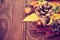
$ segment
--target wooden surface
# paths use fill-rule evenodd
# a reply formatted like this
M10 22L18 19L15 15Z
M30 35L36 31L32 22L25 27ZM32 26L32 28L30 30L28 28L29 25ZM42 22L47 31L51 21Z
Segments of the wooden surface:
M44 37L41 36L41 34L35 32L35 33L31 30L29 30L33 27L36 27L33 25L29 23L31 22L22 22L23 18L25 17L24 10L25 7L29 5L26 3L30 3L29 2L34 0L0 0L0 40L44 40ZM57 37L51 38L47 38L47 40L58 40L60 37L59 36Z
M1 5L0 14L0 40L25 40L25 29L26 25L25 24L27 23L22 22L22 20L24 17L25 16L24 11L23 11L26 5L26 0L3 0L3 2ZM0 0L1 2L2 0Z

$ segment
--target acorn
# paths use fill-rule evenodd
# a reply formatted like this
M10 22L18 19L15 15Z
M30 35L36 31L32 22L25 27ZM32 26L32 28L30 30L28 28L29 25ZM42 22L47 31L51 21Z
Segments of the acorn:
M30 13L32 9L30 7L26 7L28 8L25 8L25 12L26 14L30 14Z

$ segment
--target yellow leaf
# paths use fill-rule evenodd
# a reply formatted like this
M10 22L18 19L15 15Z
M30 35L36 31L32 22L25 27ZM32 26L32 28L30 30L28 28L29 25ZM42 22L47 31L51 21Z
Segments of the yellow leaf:
M49 18L51 18L49 23L47 24L50 25L51 24L53 19L56 20L60 19L60 14L57 13L56 15L56 13L54 14Z
M55 20L56 20L60 19L60 14L53 14L51 18Z
M32 14L24 18L23 21L32 21L33 22L39 20L39 18L36 14L32 13Z

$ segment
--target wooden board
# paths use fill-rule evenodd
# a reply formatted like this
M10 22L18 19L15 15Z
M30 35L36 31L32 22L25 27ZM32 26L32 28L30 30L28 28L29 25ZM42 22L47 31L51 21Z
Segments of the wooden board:
M9 35L9 31L12 26L12 19L11 6L11 0L7 1L9 0L0 0L0 40L6 40L7 36Z
M26 5L26 1L24 0L12 0L12 26L10 30L11 32L10 33L10 37L8 38L11 38L7 40L25 40L25 26L26 28L25 22L22 22L23 19L25 15L23 9L24 11L24 9Z
M25 15L23 9L24 11L24 9L26 5L26 0L2 0L4 1L0 0L1 1L3 2L1 6L0 4L1 7L2 5L2 8L0 8L0 40L25 40L25 33L26 23L21 21L23 20L23 19Z

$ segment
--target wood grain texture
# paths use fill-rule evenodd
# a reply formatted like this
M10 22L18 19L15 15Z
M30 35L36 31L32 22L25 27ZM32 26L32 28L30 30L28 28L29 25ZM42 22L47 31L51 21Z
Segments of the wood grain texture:
M21 21L23 20L23 19L25 15L23 9L24 11L24 9L26 5L26 0L3 0L5 1L1 4L3 5L0 4L1 7L2 5L2 8L0 8L0 40L25 40L25 31L26 23Z
M10 1L6 0L0 0L0 40L6 40L6 38L8 34L7 34L9 30L9 28L11 25L10 26L11 22L12 16L10 12L9 13L10 5L9 3L11 0Z
M13 19L12 23L13 27L12 25L12 37L11 35L12 40L25 40L25 28L26 26L24 22L22 22L23 19L25 15L24 16L24 12L25 4L26 6L25 0L13 0L14 4L13 5L13 12L12 17L13 15L12 21Z
M23 11L25 7L26 3L25 4L25 0L12 0L13 4L12 5L12 26L10 30L11 30L11 31L10 35L11 33L10 38L9 40L25 40L25 26L26 28L25 22L22 22L23 19L25 15L24 16L24 11Z

